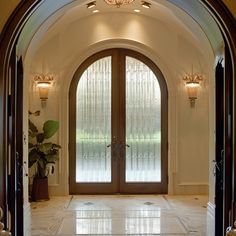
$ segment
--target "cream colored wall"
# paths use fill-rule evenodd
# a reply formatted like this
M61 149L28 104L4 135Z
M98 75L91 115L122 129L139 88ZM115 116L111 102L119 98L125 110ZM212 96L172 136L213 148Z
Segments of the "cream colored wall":
M50 180L52 194L68 194L68 94L70 82L75 71L85 58L92 54L105 48L120 47L130 48L138 51L148 56L158 65L167 81L169 93L169 162L169 193L183 194L198 193L208 193L209 134L209 102L208 85L213 76L214 55L205 36L195 23L196 36L189 34L186 29L168 25L162 22L155 21L151 18L124 13L120 14L112 13L112 14L95 15L72 22L68 25L53 26L41 41L38 33L30 46L25 59L25 67L29 68L28 78L31 82L29 105L31 111L42 109L42 119L59 119L61 125L58 139L62 146L61 159L56 173ZM193 64L195 71L205 74L206 79L201 90L195 108L191 108L187 96L182 78L185 73L190 73ZM35 85L32 81L33 75L41 72L54 74L56 79L45 108L41 108Z

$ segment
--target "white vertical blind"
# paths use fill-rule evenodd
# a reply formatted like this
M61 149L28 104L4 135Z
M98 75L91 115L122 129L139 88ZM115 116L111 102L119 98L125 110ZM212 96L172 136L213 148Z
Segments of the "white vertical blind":
M111 182L111 149L106 147L107 145L111 143L111 57L106 57L98 60L88 67L81 77L78 84L76 96L76 182Z
M126 147L126 182L161 182L161 93L159 83L155 75L150 68L140 61L131 57L126 57L126 143L131 147Z

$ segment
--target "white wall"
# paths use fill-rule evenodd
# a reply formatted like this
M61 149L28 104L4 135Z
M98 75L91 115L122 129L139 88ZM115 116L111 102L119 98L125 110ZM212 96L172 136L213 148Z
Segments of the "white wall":
M62 18L59 23L52 26L43 37L38 33L32 41L24 60L25 67L29 68L26 77L29 81L29 110L34 111L40 109L42 112L41 119L56 119L60 121L58 140L62 146L62 151L56 174L50 180L50 192L55 195L68 194L68 94L70 82L74 73L84 59L96 52L106 48L119 47L131 48L140 52L151 58L161 70L167 82L169 95L169 193L181 194L208 193L209 163L209 145L213 143L211 134L212 130L211 120L209 120L209 114L212 109L209 105L209 84L214 78L214 56L207 38L195 22L186 15L192 30L178 23L174 25L163 21L157 21L153 18L147 16L113 12L95 15L72 21ZM191 109L182 78L185 73L190 73L193 65L194 72L202 73L206 78L202 85L195 107ZM33 76L38 73L50 73L55 75L55 81L45 108L41 108L38 94L33 81Z

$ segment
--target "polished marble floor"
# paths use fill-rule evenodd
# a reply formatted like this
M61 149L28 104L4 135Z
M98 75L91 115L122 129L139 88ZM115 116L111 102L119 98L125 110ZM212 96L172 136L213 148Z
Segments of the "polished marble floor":
M57 197L52 197L50 201L40 202L35 202L31 203L31 213L32 219L31 235L37 236L50 235L70 236L77 235L150 235L177 236L185 235L204 236L213 236L207 230L207 196L181 196L159 195L75 195L77 196Z

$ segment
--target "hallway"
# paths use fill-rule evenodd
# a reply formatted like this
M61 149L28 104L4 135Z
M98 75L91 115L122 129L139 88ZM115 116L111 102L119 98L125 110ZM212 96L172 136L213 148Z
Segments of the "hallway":
M31 236L54 235L61 235L65 236L78 235L156 235L175 236L180 235L209 236L214 235L209 232L209 223L207 226L207 206L208 196L202 195L181 196L161 195L76 195L78 196L56 197L52 197L50 201L40 202L31 202L32 227Z

